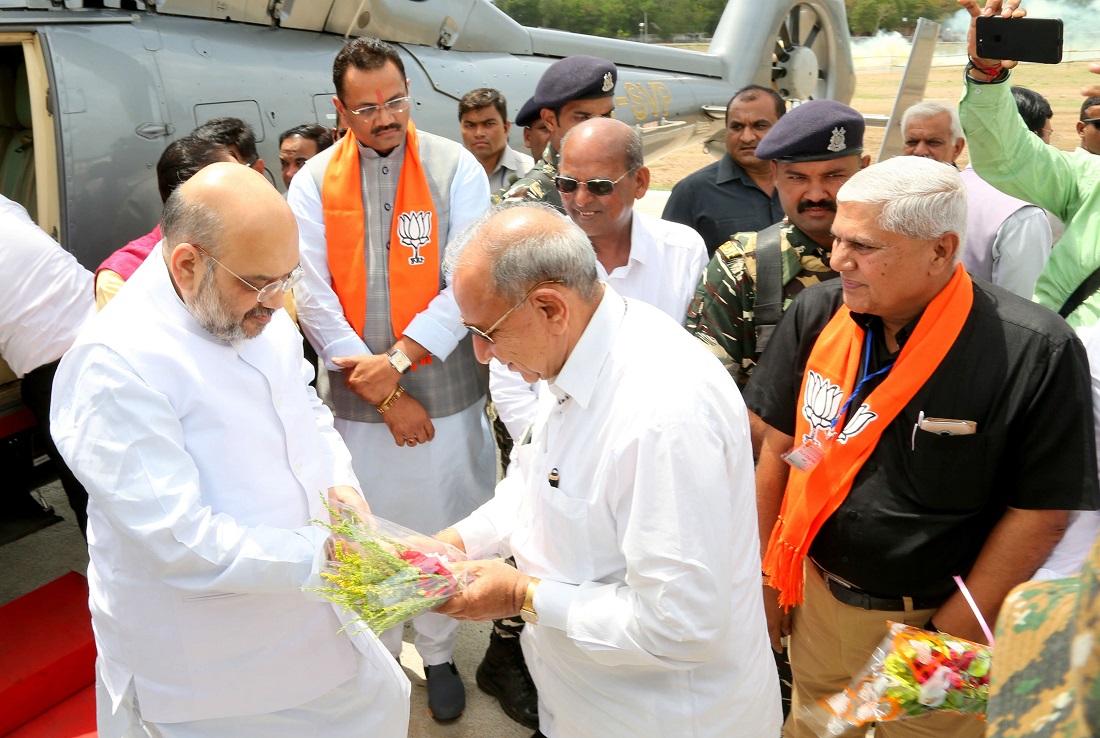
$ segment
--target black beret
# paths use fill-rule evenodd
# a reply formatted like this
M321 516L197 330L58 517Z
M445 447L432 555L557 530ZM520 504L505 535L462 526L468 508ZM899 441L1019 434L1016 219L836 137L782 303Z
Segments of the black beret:
M540 108L536 107L534 103L534 96L526 101L517 114L514 120L515 124L520 127L525 128L533 124L540 117Z
M517 125L525 127L534 122L543 108L557 109L569 102L613 96L617 77L617 68L612 62L596 57L584 55L573 55L557 61L548 67L539 81L534 95L521 109L515 120Z
M833 159L862 153L865 122L862 115L849 106L833 100L822 99L808 101L793 108L776 122L756 147L755 156L760 159L787 162L815 161Z

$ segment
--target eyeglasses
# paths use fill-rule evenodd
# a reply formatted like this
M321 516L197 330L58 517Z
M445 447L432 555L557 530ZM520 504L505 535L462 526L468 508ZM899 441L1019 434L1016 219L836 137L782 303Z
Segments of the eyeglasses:
M391 100L381 105L369 105L348 111L366 120L372 120L378 116L384 108L392 115L397 115L405 112L409 109L411 102L411 96L407 96Z
M546 280L536 284L528 290L526 294L510 309L506 312L490 327L484 331L472 325L462 322L469 333L491 344L495 342L491 336L491 334L496 331L501 324L514 312L524 305L531 295L540 287L549 284L559 284L563 280Z
M1083 118L1080 122L1087 124L1091 124L1100 131L1100 118L1094 118Z
M270 299L280 292L286 292L293 288L303 277L304 271L300 263L284 278L272 281L259 288L249 282L224 265L198 244L190 244L197 249L244 284L257 293L257 302L262 303Z
M559 175L554 179L557 190L565 194L571 194L577 190L579 185L583 184L592 195L599 196L605 196L611 194L617 184L634 171L630 169L614 181L603 178L591 179L583 182L571 177Z

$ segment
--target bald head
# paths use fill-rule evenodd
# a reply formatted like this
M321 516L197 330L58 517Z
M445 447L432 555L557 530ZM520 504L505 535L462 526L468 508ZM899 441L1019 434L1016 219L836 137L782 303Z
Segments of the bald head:
M635 129L619 120L608 118L594 118L577 125L566 134L562 147L562 162L567 161L567 151L573 150L568 156L570 160L576 161L589 156L596 151L605 150L619 156L624 169L636 170L644 165L643 151L641 138Z
M277 289L261 303L257 298L264 286L288 278L299 263L297 223L288 205L260 173L236 163L214 163L201 170L169 196L162 218L163 252L175 290L201 325L215 336L228 341L257 336L283 302L283 292Z
M264 177L251 168L228 162L220 162L206 166L181 186L173 196L177 201L171 209L166 203L163 229L168 249L183 241L197 241L213 255L218 257L238 241L254 238L261 232L291 230L296 238L297 232L296 221L286 202ZM197 221L208 221L199 240L191 231ZM217 234L210 232L209 225L216 225Z

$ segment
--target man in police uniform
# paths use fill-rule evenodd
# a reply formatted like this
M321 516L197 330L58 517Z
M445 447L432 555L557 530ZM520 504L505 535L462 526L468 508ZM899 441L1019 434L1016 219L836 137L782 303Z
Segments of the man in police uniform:
M795 295L806 287L837 276L829 267L836 193L849 178L870 162L862 153L864 118L849 106L830 100L813 100L798 106L778 120L756 148L756 157L772 161L779 198L787 218L758 233L738 233L718 249L707 268L690 305L685 326L715 353L740 385L745 385L774 325Z
M611 117L615 106L614 93L617 77L617 67L612 63L600 58L584 55L573 55L560 60L548 67L537 85L535 94L522 108L516 118L517 125L526 128L540 117L549 132L549 141L540 158L526 176L518 180L509 188L492 196L495 203L508 200L543 201L563 211L561 198L555 187L554 180L558 173L562 139L573 126L595 117Z

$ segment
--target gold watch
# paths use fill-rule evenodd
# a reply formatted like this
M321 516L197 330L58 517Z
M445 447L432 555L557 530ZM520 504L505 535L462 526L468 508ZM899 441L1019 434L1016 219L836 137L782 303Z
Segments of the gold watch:
M522 620L527 624L537 625L539 620L538 615L534 608L533 598L540 580L532 577L528 584L520 613Z

